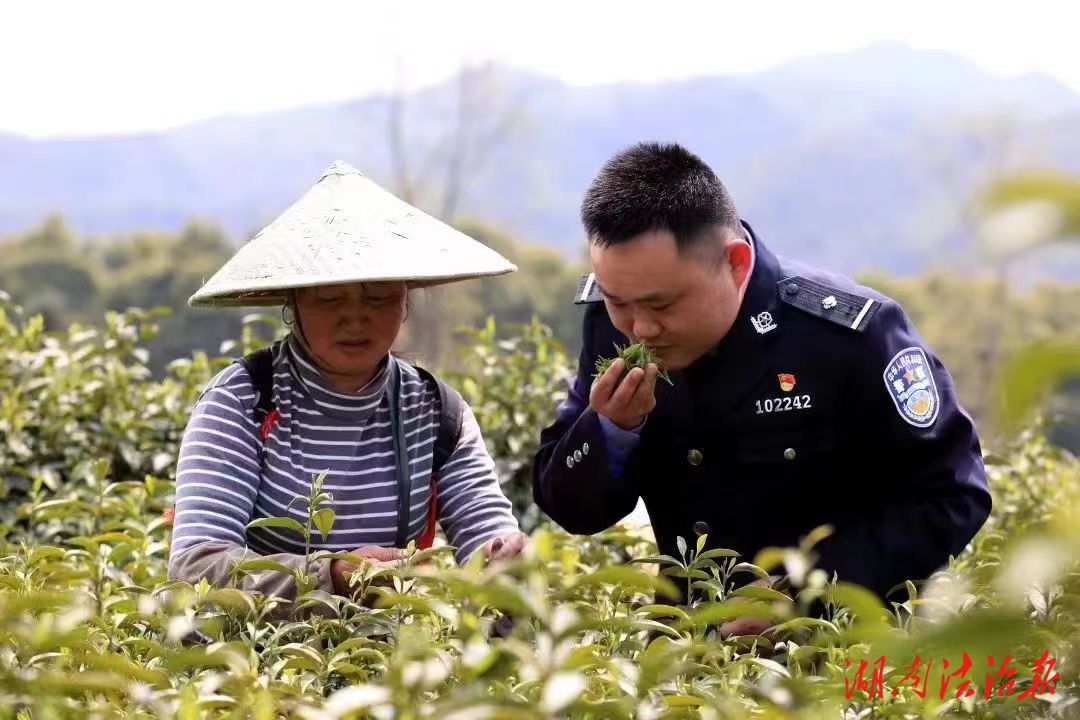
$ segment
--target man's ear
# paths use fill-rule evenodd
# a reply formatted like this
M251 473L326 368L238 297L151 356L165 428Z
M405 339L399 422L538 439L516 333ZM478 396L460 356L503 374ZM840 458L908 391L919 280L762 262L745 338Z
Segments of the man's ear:
M730 271L736 288L742 286L750 274L752 262L752 249L748 242L741 238L730 238L724 241L724 258L725 264Z

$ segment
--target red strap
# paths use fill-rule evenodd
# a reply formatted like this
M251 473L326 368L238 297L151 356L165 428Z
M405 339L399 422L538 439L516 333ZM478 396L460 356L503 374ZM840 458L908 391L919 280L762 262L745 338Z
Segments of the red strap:
M420 550L432 547L436 532L436 519L437 487L433 476L431 485L430 498L427 521L425 528L417 542L417 546Z
M281 414L277 408L274 408L265 416L260 428L260 438L265 442L269 435L280 418Z

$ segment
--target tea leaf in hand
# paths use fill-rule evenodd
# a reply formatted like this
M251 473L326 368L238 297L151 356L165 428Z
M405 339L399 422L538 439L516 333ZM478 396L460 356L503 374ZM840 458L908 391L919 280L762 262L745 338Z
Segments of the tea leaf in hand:
M644 342L640 342L623 347L615 346L617 353L616 357L623 359L627 371L634 368L644 368L651 363L659 365L661 361L652 348ZM604 374L616 358L597 358L594 377L598 377ZM658 374L670 385L674 385L666 370L661 369Z

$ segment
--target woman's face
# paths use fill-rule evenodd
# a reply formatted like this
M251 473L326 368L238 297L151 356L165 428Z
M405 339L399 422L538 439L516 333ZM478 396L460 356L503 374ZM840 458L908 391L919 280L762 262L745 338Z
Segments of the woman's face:
M297 323L310 349L330 372L364 384L374 375L379 363L392 347L400 330L406 311L407 287L405 282L396 281L323 286L303 289L296 292L295 299Z

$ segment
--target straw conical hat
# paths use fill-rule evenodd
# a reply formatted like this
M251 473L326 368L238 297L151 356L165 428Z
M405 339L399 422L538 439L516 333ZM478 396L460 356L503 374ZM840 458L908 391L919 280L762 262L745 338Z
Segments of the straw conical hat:
M516 266L488 247L397 198L345 163L336 162L327 170L317 184L286 211L236 252L188 301L191 306L259 306L284 304L288 289L350 282L404 280L420 287L512 272Z

